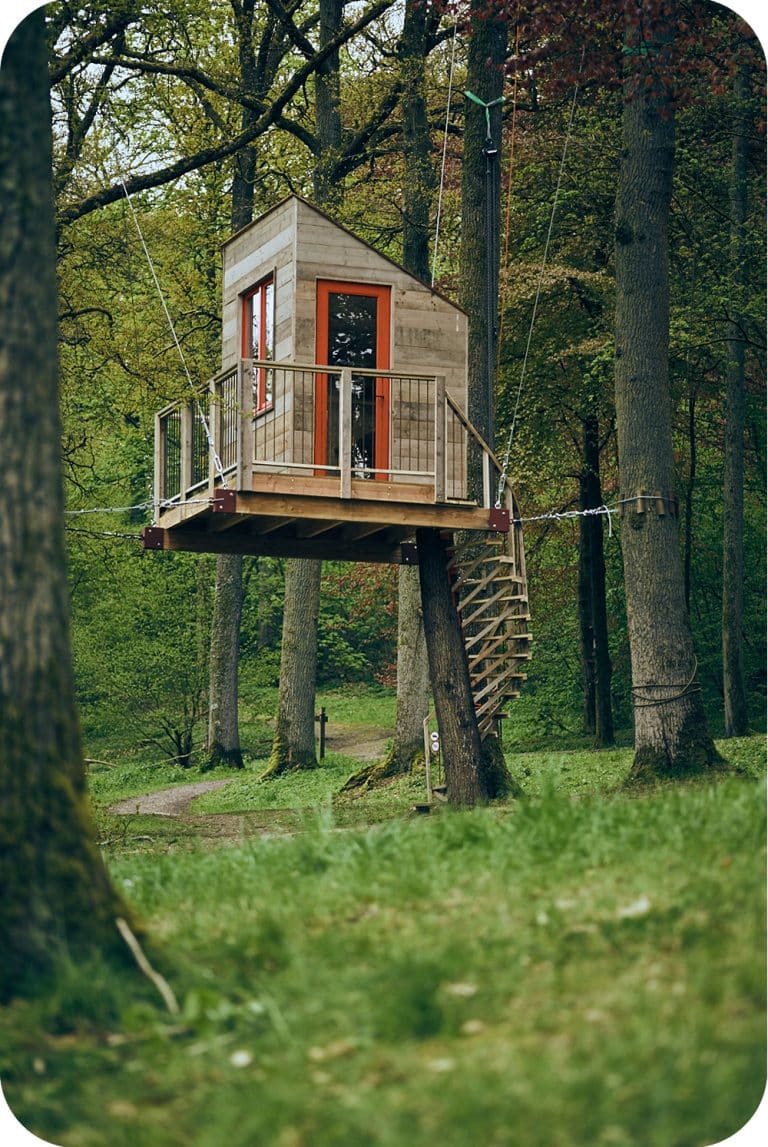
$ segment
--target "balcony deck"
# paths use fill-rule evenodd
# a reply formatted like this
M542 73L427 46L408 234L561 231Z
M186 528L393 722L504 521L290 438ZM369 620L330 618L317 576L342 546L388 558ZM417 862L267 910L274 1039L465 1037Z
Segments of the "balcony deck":
M329 367L243 361L209 383L209 407L204 414L200 398L168 407L157 416L155 458L155 524L144 531L144 548L410 564L415 562L414 532L421 526L453 531L473 530L507 532L510 513L495 506L501 467L490 449L449 396L440 376L357 371ZM354 384L367 374L374 376L387 405L388 468L376 470L354 455ZM333 434L338 444L336 465L316 462L316 404L323 388L333 392ZM254 413L252 399L256 372L269 371L270 403L266 411ZM483 487L482 504L465 498L468 480L474 469Z

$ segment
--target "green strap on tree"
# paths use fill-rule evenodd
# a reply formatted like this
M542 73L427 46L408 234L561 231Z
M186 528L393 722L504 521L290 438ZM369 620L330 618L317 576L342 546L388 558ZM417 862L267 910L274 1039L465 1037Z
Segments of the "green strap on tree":
M464 93L467 98L485 110L487 138L491 139L490 109L504 102L504 96L500 97L488 103L487 103L471 92L467 90Z

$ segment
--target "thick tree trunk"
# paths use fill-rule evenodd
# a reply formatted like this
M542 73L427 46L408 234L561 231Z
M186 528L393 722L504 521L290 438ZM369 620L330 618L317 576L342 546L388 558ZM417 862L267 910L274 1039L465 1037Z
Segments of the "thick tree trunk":
M278 709L269 768L265 775L274 776L290 769L316 767L318 763L315 750L314 719L316 687L317 641L322 565L320 561L307 559L291 559L285 563L285 595ZM315 106L317 149L314 174L315 197L318 203L328 205L338 204L343 197L343 187L332 178L341 143L339 55L333 52L315 75ZM319 41L321 47L330 42L340 29L343 13L343 0L320 0L320 18Z
M238 670L240 650L240 629L243 601L243 557L238 554L222 554L217 556L209 663L209 716L206 743L206 770L221 765L243 768L239 729L238 698ZM246 147L234 157L231 215L232 231L236 232L249 223L253 218L256 147ZM238 53L240 76L244 89L255 94L258 88L257 72L253 46L253 26L254 0L245 0L236 15L238 32ZM256 120L256 112L251 108L244 108L241 117L241 129L245 130Z
M489 444L494 445L494 386L498 309L500 209L500 170L501 106L495 103L502 96L507 42L507 22L489 17L484 0L471 0L471 30L468 47L467 86L483 102L494 105L490 110L491 137L497 150L496 156L486 154L487 130L485 109L467 100L462 169L462 217L460 301L468 314L468 413L471 421ZM496 736L483 740L480 786L483 796L499 797L519 791L508 770ZM482 475L478 463L472 463L468 476L469 495L479 499L482 492ZM463 723L475 719L473 711L461 715Z
M411 567L401 567L399 573L398 652L397 671L397 706L395 735L392 756L398 763L400 772L409 770L416 758L423 754L423 723L428 713L429 699L429 673L418 569Z
M613 743L614 737L611 695L612 668L609 649L605 584L605 570L602 516L587 515L580 518L579 577L579 609L584 687L584 731L594 734L597 746L604 747ZM580 478L580 509L585 510L600 507L603 503L600 479L599 423L596 415L588 415L584 420L583 468Z
M743 583L744 579L743 528L744 518L743 499L745 391L745 344L743 327L740 320L745 275L744 264L746 245L747 193L749 71L741 67L735 78L736 128L733 143L730 192L731 230L730 266L732 290L728 328L728 360L723 490L723 552L722 641L725 737L745 735L748 731L748 717L743 665Z
M689 384L688 405L688 442L689 454L688 477L684 497L683 546L683 564L684 594L686 609L690 611L691 585L693 550L693 507L697 473L698 452L696 432L696 413L697 387Z
M427 6L419 0L407 0L400 48L403 85L403 139L404 161L403 199L403 266L424 281L429 279L429 219L434 183L429 126L427 118L425 67L427 49ZM384 765L385 775L408 771L423 754L423 724L429 709L429 672L421 606L419 574L414 567L401 567L399 572L398 599L397 704L395 734L392 748Z
M213 614L211 623L208 738L205 767L209 769L221 765L242 769L243 761L239 740L238 694L239 638L243 598L242 555L217 555L216 578Z
M315 200L330 207L341 200L343 191L333 174L340 155L342 136L342 127L340 105L340 67L339 52L333 52L317 70L315 77L315 107L317 150L313 175ZM327 44L338 34L343 16L344 0L319 0L319 44L321 48Z
M579 533L579 553L577 598L579 626L582 686L582 731L588 735L594 735L596 731L596 677L593 622L592 615L592 572L591 567L592 553L591 540L586 524L588 519L581 517ZM585 499L582 493L582 504Z
M5 494L0 501L0 883L0 933L3 937L3 957L0 963L0 999L41 990L44 974L53 969L64 948L73 960L90 952L124 951L114 919L126 913L111 885L98 849L86 797L84 765L74 696L69 639L69 605L65 566L59 438L56 281L50 113L43 9L38 9L18 26L7 46L0 75L0 192L4 214L0 231L0 453L4 461Z
M314 768L318 764L315 748L314 721L317 651L317 631L319 611L321 563L314 560L292 559L285 566L285 606L283 623L278 708L270 764L264 776L273 777L291 769Z
M668 368L669 302L668 263L668 225L674 156L674 119L672 101L662 86L670 28L657 27L651 49L641 51L637 41L640 29L628 20L623 137L624 150L616 201L616 346L615 373L621 498L624 511L622 536L635 713L635 756L631 779L654 778L704 770L718 759L707 726L696 674L696 663L685 601L676 509Z
M406 0L403 29L400 45L400 67L403 89L402 99L404 176L403 185L403 266L413 274L427 282L430 276L429 253L430 213L435 183L435 175L432 160L432 146L427 113L426 88L426 59L428 52L428 23L432 15L423 0Z
M466 107L462 168L462 214L460 303L469 315L469 344L468 361L469 383L468 416L488 444L494 445L493 375L495 362L498 303L500 210L500 162L496 159L489 162L483 152L487 133L485 110L468 100ZM486 0L471 0L472 23L468 47L467 88L486 103L492 103L502 96L507 45L507 23L488 17ZM499 149L502 119L500 106L493 106L490 115L492 137ZM493 219L489 221L487 210L489 184L491 193Z
M421 528L417 532L420 579L431 681L444 765L448 802L456 807L471 807L487 799L482 773L482 749L475 715L466 653L457 612L453 601L447 566L448 560L445 543L438 530Z

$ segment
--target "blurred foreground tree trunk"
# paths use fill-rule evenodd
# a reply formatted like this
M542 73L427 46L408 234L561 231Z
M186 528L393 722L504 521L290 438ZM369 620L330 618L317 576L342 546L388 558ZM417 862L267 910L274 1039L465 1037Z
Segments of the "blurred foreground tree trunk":
M0 455L3 459L6 489L0 504L0 884L0 933L3 937L3 957L0 963L0 1000L39 989L59 957L125 951L114 921L126 913L111 885L98 848L86 797L85 772L74 694L69 637L69 605L64 550L59 411L51 125L43 8L38 9L18 26L8 43L0 73L0 305L4 319L0 331Z

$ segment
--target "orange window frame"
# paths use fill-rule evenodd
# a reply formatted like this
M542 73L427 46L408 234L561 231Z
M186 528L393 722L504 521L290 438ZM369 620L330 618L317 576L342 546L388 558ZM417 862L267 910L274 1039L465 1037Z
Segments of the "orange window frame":
M270 346L269 332L272 336L271 341L274 345L274 311L275 289L274 275L270 274L242 296L241 319L241 345L242 357L246 359L255 358L264 360L270 357L270 350L274 351L274 346ZM254 413L260 413L271 408L272 402L267 390L267 370L260 367L256 380L255 408ZM253 308L259 306L259 348L254 347L252 343L253 323ZM268 306L268 287L272 287L272 307Z
M390 286L335 280L316 280L316 361L322 365L328 365L329 302L331 293L354 294L377 299L377 324L376 369L390 370L391 294ZM388 378L377 378L375 386L375 444L374 469L385 471L389 466L389 406L390 386ZM320 465L327 464L328 442L328 375L318 378L315 406L315 462ZM386 480L386 475L376 473L376 480Z

